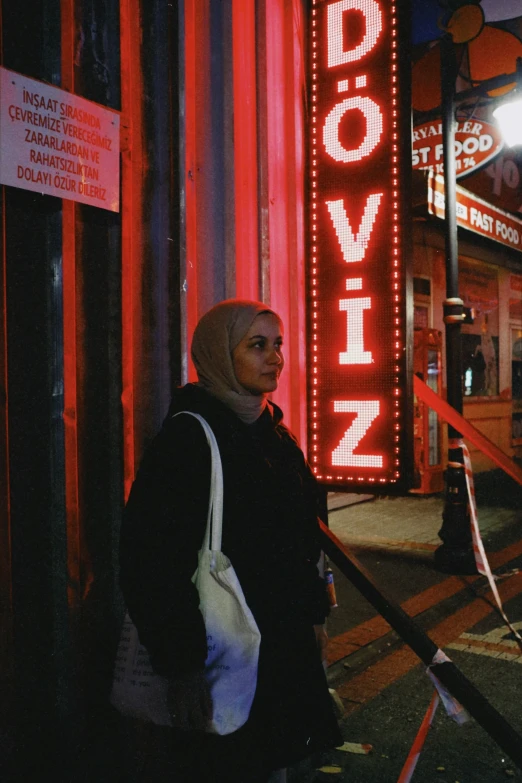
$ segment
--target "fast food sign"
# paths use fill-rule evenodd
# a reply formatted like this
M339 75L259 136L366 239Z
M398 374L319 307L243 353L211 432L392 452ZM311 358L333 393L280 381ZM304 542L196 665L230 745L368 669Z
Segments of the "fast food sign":
M456 186L456 209L457 225L461 227L518 251L522 250L522 220L517 217L495 207L464 188ZM430 171L428 178L428 212L440 218L445 218L445 204L444 179Z
M309 459L317 478L327 485L346 488L397 488L406 482L408 466L405 432L407 389L406 256L403 231L405 197L401 180L410 163L403 164L403 123L411 109L402 96L399 59L399 3L394 0L314 0L311 21L312 105L310 186L310 256L308 288L310 334Z
M457 124L455 134L454 149L456 173L457 179L474 173L489 163L499 155L503 148L503 139L497 127L483 120L467 120ZM415 126L413 133L412 158L413 169L427 169L432 170L437 174L443 173L444 168L443 157L442 119Z

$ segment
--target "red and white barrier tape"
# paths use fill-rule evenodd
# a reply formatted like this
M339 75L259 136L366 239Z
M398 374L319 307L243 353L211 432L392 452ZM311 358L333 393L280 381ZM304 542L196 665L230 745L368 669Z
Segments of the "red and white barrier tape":
M412 777L438 706L441 701L448 715L460 725L469 720L469 715L463 706L454 698L431 670L432 666L445 662L451 662L442 650L438 649L434 656L430 665L427 669L427 673L436 688L406 760L399 777L397 783L409 783Z
M452 426L492 460L518 483L522 486L522 469L497 446L431 389L418 376L414 374L414 393L443 419ZM505 615L495 582L489 566L482 542L478 525L470 456L463 440L459 439L450 440L450 448L452 443L463 449L465 464L466 479L470 501L470 511L473 547L478 571L487 577L501 614L522 650L522 638L513 627Z
M439 696L437 691L435 691L427 711L424 716L422 722L401 772L399 777L396 783L409 783L415 770L421 751L423 747L430 727L440 701Z
M450 439L448 445L450 449L460 448L462 450L464 462L464 469L469 500L469 506L473 547L477 569L479 573L486 576L493 594L499 610L506 624L519 644L522 645L522 638L515 628L511 624L505 613L501 599L495 582L495 578L491 571L480 533L474 487L472 467L469 451L467 447L462 439Z
M450 659L442 650L438 649L433 658L431 663L426 672L437 690L438 694L449 717L459 725L461 725L471 719L466 709L460 703L448 690L432 671L432 667L438 664L445 663L451 663Z

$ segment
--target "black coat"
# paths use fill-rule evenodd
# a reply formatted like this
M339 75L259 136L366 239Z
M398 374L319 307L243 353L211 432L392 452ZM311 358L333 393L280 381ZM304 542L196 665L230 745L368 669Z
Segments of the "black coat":
M271 404L255 424L245 426L229 408L197 386L189 384L176 392L163 427L146 452L126 506L121 536L121 584L128 609L157 672L169 676L203 668L207 650L206 634L198 605L200 600L191 579L197 565L197 554L205 531L209 491L210 453L203 430L194 417L172 415L185 409L201 414L213 428L220 450L224 475L223 550L233 564L262 636L257 690L251 717L244 728L227 738L216 738L221 746L233 745L237 737L256 736L256 748L271 759L268 770L340 740L331 709L324 674L314 644L312 625L322 623L328 612L325 586L316 569L320 553L318 514L324 514L325 503L298 444L283 423L280 409ZM266 747L259 734L261 723L266 737Z

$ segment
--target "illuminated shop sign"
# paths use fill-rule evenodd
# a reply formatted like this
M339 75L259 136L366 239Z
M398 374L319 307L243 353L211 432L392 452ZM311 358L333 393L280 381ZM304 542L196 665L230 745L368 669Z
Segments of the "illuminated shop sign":
M456 126L454 147L455 155L455 166L457 179L470 175L488 164L499 155L503 148L503 139L497 127L483 120L465 120ZM443 155L442 120L436 120L418 125L413 129L412 166L415 170L430 169L441 175L444 169Z
M488 203L469 191L457 185L456 190L456 209L457 225L478 234L516 250L522 250L522 220ZM428 177L428 212L443 219L445 214L444 178L431 172Z
M309 412L310 430L309 458L317 478L326 484L351 487L401 485L405 482L406 360L405 252L403 237L403 202L402 177L411 164L411 150L403 163L402 100L399 72L399 25L397 3L392 0L339 0L335 2L314 1L312 9L312 109L310 187L311 217L308 295L310 311L310 377Z

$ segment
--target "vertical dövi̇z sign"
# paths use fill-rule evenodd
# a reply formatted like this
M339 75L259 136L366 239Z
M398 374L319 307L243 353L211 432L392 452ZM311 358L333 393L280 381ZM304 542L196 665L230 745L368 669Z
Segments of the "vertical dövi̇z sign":
M403 103L399 62L399 18L396 0L313 0L311 20L311 74L310 255L308 290L310 334L309 453L313 470L320 481L331 486L397 488L406 482L405 450L406 408L408 398L406 364L406 256L403 232L405 195L402 185L411 165L411 151L404 163Z

